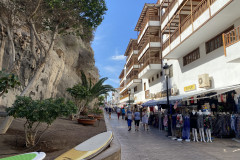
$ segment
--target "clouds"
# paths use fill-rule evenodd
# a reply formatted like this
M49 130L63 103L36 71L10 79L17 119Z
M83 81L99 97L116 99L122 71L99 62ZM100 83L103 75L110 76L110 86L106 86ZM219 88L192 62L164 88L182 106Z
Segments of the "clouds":
M112 56L111 59L113 60L122 61L120 60L125 60L125 56L123 55L114 55L116 56Z
M125 60L125 56L124 55L120 55L118 49L115 49L115 55L111 57L111 60L120 61L121 61Z

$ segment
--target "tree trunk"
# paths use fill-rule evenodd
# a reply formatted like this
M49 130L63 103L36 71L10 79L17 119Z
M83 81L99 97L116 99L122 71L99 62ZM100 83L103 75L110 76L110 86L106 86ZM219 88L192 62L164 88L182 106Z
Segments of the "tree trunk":
M10 64L10 66L14 64L15 60L15 47L13 37L13 31L11 31L9 26L7 26L7 31L9 40L11 45L12 53L11 55L12 57Z
M41 42L39 37L36 31L35 27L33 23L31 23L31 26L34 32L34 35L38 42L41 46L45 52L45 56L43 61L41 62L36 71L33 77L26 87L22 92L20 95L20 96L24 96L31 91L31 89L36 83L36 82L39 78L42 71L45 66L46 63L50 56L51 50L53 49L54 43L55 40L58 32L58 24L55 28L54 33L53 31L51 42L47 50L45 47L44 47L42 42ZM13 120L13 117L8 116L1 125L0 128L0 134L5 134L8 129L10 126Z
M6 40L3 36L1 43L0 50L0 70L2 70L3 63L2 65L3 61L3 57L5 49L5 46L6 42L5 44Z
M33 31L32 27L29 28L30 32L30 39L31 39L30 43L31 51L36 61L37 61L38 58L36 54L36 40L34 35L34 31Z
M14 118L11 116L7 116L3 122L0 127L0 134L5 134L10 126Z

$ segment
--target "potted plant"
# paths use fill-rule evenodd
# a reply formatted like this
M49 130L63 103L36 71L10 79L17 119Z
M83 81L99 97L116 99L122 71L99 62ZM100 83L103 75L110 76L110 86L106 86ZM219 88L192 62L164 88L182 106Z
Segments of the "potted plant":
M102 119L103 118L102 113L103 113L102 109L101 109L98 107L94 107L91 111L92 114L88 115L88 117L93 117L97 119L98 120Z
M106 85L102 84L107 80L106 76L105 78L102 78L94 84L92 83L91 79L87 80L86 76L82 70L81 73L81 82L76 84L71 88L69 88L66 90L70 93L74 100L78 108L77 117L79 119L91 119L86 115L82 113L87 113L90 108L90 102L94 101L93 100L101 95L106 93L110 91L114 91L114 88L110 85ZM79 123L83 121L78 120Z

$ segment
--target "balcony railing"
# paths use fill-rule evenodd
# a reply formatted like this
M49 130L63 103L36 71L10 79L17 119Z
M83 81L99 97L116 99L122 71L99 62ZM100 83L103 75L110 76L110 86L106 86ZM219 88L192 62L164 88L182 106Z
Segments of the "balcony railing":
M153 42L160 42L160 37L154 36L156 37L148 37L148 39L146 41L142 46L138 53L138 56L140 56L143 50L144 50L148 43Z
M132 81L135 79L138 79L138 75L134 75L130 77L127 81L127 85Z
M209 0L204 0L198 4L194 9L192 13L193 19L194 22L203 12L207 10L209 6L208 3Z
M181 23L180 27L177 28L170 37L170 39L168 38L163 44L163 50L167 48L173 41L191 25L193 25L193 22L200 16L209 8L211 4L212 4L217 0L202 0L193 10ZM180 14L180 11L179 11L177 15Z
M138 36L138 40L139 39L141 35L144 30L144 28L149 21L159 21L160 19L160 17L158 16L145 16L142 22L142 25L141 30Z
M161 64L161 59L158 58L160 57L152 57L150 58L144 62L142 66L140 66L139 73L145 68L149 65L152 64Z
M121 97L120 96L120 100L124 99L130 96L128 95L130 94L127 94L125 95Z
M128 72L133 65L138 65L138 63L137 56L132 57L132 60L129 61L131 62L128 62L126 72L127 74Z
M238 27L232 30L227 33L222 35L223 37L223 42L225 54L226 57L226 47L228 47L240 41L240 26L238 26Z
M169 14L170 12L178 1L179 0L173 0L165 11L166 12L162 15L161 22L162 24L163 22Z

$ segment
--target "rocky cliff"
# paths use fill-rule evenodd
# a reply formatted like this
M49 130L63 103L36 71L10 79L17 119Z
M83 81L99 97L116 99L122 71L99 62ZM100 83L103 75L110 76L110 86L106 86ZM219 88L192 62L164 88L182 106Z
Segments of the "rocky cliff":
M50 57L47 62L45 67L40 76L36 84L27 95L31 96L36 99L48 98L53 97L69 97L66 91L66 88L71 87L78 82L80 82L80 71L83 70L88 77L91 77L95 82L99 77L98 70L95 66L94 53L89 43L86 43L81 40L81 38L73 35L66 35L64 36L58 36L56 40ZM34 57L31 52L30 47L30 33L20 29L14 33L14 41L16 53L16 58L17 66L14 70L18 76L21 83L21 86L16 89L11 91L3 96L0 101L2 106L11 106L15 99L15 96L20 94L24 87L28 84L32 77L36 69L37 63ZM5 46L1 44L3 44L3 35L0 35L0 54L3 50L0 60L2 56L2 61L0 61L0 65L4 69L8 70L10 68L11 60L11 48L10 41L5 36ZM41 39L43 39L45 44L49 44L49 38L47 32L45 35L41 35ZM40 57L38 49L36 47L36 53L38 57Z

